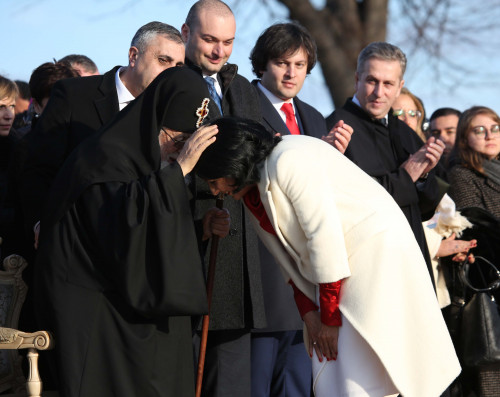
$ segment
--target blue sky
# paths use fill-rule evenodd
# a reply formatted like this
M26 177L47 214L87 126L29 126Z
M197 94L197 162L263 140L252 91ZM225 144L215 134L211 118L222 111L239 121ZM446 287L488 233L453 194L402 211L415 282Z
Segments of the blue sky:
M95 61L102 73L117 65L125 65L131 38L140 26L155 19L180 28L193 1L185 0L2 0L2 10L0 18L3 51L0 63L0 74L12 79L28 80L33 69L45 62L60 58L71 53L85 54ZM442 81L436 80L436 70L422 55L414 56L409 54L409 65L405 78L407 87L423 100L428 114L440 106L451 106L463 110L475 104L487 105L500 113L500 80L497 73L500 60L499 48L487 37L491 32L485 31L483 39L479 40L480 45L466 47L452 41L444 51L449 54L458 67L463 66L471 70L453 85L443 83L451 72L444 67L441 71ZM257 37L266 27L275 22L286 21L287 11L283 6L277 5L271 10L257 7L257 0L227 0L235 12L237 25L237 38L230 61L239 65L241 74L250 80L254 79L248 57ZM319 65L308 77L300 94L301 99L316 107L322 114L327 115L333 110L333 104L325 88ZM390 0L391 10L389 17L388 41L398 45L407 53L412 45L405 36L404 20L397 18L401 11L397 9L397 2Z

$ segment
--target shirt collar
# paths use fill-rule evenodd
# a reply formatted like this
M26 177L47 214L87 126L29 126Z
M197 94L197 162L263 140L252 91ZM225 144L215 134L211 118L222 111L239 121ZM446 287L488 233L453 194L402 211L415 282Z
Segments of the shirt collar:
M293 107L294 111L294 114L296 114L296 108L293 99L288 99L290 100L285 101L278 97L269 90L266 87L262 85L261 81L258 81L257 85L258 87L264 94L282 117L284 117L284 113L282 112L281 108L284 103L291 103Z
M117 92L119 107L121 111L125 106L127 106L129 102L133 101L135 98L129 91L123 83L120 78L120 72L126 68L124 67L120 67L117 71L115 75L115 83Z
M210 77L214 79L215 80L214 85L218 95L222 98L222 88L219 83L217 75L219 74L215 73L211 75L202 74L203 78Z
M354 93L353 99L352 97L352 102L354 103L361 108L362 108L358 99ZM385 125L388 125L388 114L386 114L385 117L383 117L385 120Z

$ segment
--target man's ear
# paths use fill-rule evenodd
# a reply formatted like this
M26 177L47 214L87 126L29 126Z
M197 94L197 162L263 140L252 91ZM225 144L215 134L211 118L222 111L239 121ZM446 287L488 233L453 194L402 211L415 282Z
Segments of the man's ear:
M354 88L356 92L357 90L357 85L359 81L359 76L357 70L355 73L355 81Z
M184 23L181 28L181 35L184 42L185 43L187 42L190 32L189 26L185 23Z
M402 79L399 85L398 93L397 96L399 96L402 88L403 88L405 81Z
M136 46L131 46L129 50L129 66L134 67L138 57L139 51Z

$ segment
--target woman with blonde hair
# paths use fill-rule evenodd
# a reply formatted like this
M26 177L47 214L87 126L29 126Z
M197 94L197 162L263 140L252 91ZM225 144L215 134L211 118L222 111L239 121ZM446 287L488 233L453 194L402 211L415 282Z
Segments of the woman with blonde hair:
M8 182L9 176L8 172L9 168L9 163L13 149L20 137L16 131L12 127L15 116L15 103L19 93L17 85L12 81L0 75L0 235L3 239L3 251L4 256L14 252L13 246L12 227L14 220L14 210L11 205L7 202Z
M427 140L423 130L423 124L425 116L425 112L423 104L420 99L413 94L405 87L403 87L399 96L393 104L393 114L410 126L424 142Z
M12 126L14 120L15 112L15 104L17 97L19 93L17 85L12 81L0 75L0 136L3 137L8 136Z

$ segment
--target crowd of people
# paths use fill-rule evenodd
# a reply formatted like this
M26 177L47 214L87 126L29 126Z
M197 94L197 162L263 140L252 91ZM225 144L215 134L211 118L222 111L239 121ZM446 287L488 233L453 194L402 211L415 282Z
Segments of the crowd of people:
M462 261L474 262L476 250L490 244L467 233L475 223L462 214L472 208L500 223L500 117L490 107L476 106L462 111L440 107L427 119L423 102L403 85L407 59L402 49L385 42L372 42L359 53L353 96L326 118L297 96L317 60L317 47L310 33L296 22L273 24L259 36L250 56L256 80L248 81L230 61L237 24L230 8L221 0L199 0L191 8L181 29L156 21L140 27L132 38L127 66L117 66L101 75L95 63L84 55L72 55L35 67L28 84L0 76L0 217L1 257L20 253L30 263L24 276L30 290L19 321L24 331L52 330L58 346L48 354L51 384L64 396L194 396L201 332L200 317L211 310L201 391L201 396L284 397L370 396L489 397L500 391L500 363L462 370L462 356L448 321L456 296L450 278ZM207 301L206 280L210 241L220 237L212 298ZM485 375L498 386L492 393L484 384ZM214 207L214 196L224 197L224 209Z

